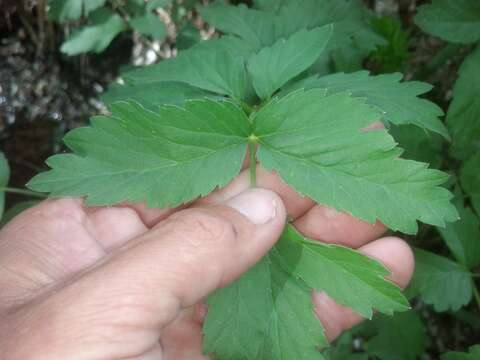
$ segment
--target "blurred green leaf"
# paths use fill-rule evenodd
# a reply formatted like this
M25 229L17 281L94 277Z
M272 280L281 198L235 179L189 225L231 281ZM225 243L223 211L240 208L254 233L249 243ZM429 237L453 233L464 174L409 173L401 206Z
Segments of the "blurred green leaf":
M164 8L168 6L172 3L172 0L147 0L146 6L146 10L151 11L157 8Z
M475 155L466 162L463 165L460 172L460 179L461 185L463 189L470 197L471 202L478 215L480 216L480 153L478 153Z
M197 43L201 41L200 30L195 27L191 21L188 21L180 27L176 40L176 47L180 50L184 50L189 48Z
M448 223L445 228L437 227L437 229L447 245L454 255L456 259L468 269L472 269L480 264L480 223L478 218L471 209L463 206L463 194L457 192L457 199L456 204L460 216L460 220L454 223Z
M403 158L410 159L427 163L433 168L439 168L443 159L441 151L444 139L436 133L428 132L414 125L407 124L398 126L390 125L389 132L405 151L402 155Z
M479 360L480 358L480 345L475 345L471 347L470 347L468 353L456 352L449 352L441 356L441 360Z
M453 100L449 108L447 115L447 125L453 140L451 148L452 154L456 157L463 160L480 151L480 47L465 59L459 70L459 76L455 84L453 91Z
M367 352L383 360L414 360L424 353L427 344L427 340L425 327L417 313L413 311L397 313L392 316L379 315L374 317L373 323L379 333L368 341L366 348Z
M419 7L415 20L416 24L424 31L450 42L461 43L472 43L480 40L480 2L477 0L433 0L432 4L423 5Z
M249 8L243 4L238 6L228 5L218 2L201 8L200 12L202 16L208 23L224 33L238 36L248 42L256 49L271 45L275 42L276 38L275 33L275 17L273 13Z
M471 275L465 267L445 257L420 249L415 249L415 270L414 275L408 290L413 295L419 295L424 302L433 306L437 312L441 312L449 310L455 311L466 305L471 301L472 295L472 290Z
M105 8L100 8L90 15L90 24L75 31L61 46L61 51L69 55L74 55L87 52L92 52L99 53L103 51L120 32L126 29L126 25L123 19L112 11Z
M87 16L91 12L97 9L105 4L107 0L48 0L48 15L49 19L60 22L65 22L69 20L76 20L83 16Z
M352 344L353 344L354 339L352 331L346 331L332 344L326 349L322 353L326 360L368 360L368 354L364 353L354 353Z
M371 53L370 58L374 63L379 73L389 73L403 70L405 62L409 59L410 55L408 50L409 46L409 36L407 32L403 31L400 21L390 17L382 17L380 18L372 18L371 21L373 28L380 36L386 40L386 44L379 44L376 49Z
M154 39L161 40L166 37L167 33L167 29L165 23L156 15L150 12L146 13L135 17L133 17L130 21L131 26L138 32L143 35L150 36Z

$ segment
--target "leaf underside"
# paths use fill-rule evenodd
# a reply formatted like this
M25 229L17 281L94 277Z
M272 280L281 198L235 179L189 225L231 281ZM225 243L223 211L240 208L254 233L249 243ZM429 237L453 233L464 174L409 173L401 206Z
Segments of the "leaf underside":
M278 243L262 261L227 288L219 290L208 299L209 309L204 327L204 349L207 354L212 354L215 359L229 360L248 359L296 359L301 360L324 359L319 350L328 345L321 326L313 310L311 294L313 289L325 292L336 299L344 300L366 316L372 317L372 305L387 313L408 310L408 305L399 288L384 279L389 272L377 262L348 248L311 241L302 237L292 226L288 226ZM356 301L348 301L353 295ZM337 288L340 283L345 285Z

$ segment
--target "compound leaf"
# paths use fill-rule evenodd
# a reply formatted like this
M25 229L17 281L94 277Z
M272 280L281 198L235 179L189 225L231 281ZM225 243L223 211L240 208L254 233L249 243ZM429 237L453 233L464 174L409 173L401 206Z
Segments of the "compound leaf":
M244 157L249 129L248 119L238 107L228 101L220 102L209 100L194 100L186 103L185 107L167 106L161 108L157 113L147 110L138 104L130 102L121 102L113 104L111 117L100 116L92 118L91 126L71 131L65 138L65 142L76 154L55 155L46 161L53 170L37 175L29 184L29 188L42 192L50 192L54 196L86 196L87 205L108 205L128 200L134 202L145 202L152 207L163 207L174 206L211 192L215 187L224 185L239 172Z
M466 159L480 150L480 73L478 70L480 67L480 47L465 59L459 70L459 76L455 84L453 91L453 100L449 108L447 115L447 125L453 140L451 150L453 155L461 159Z
M0 152L0 219L2 218L5 206L5 187L7 187L9 181L10 173L10 169L7 160L2 152Z
M441 38L447 41L457 43L472 43L480 40L480 3L476 0L434 0L431 4L420 6L415 19L416 24L426 32Z
M211 51L211 49L194 47L180 53L177 57L166 60L154 65L139 69L137 69L127 72L123 75L127 82L134 84L143 84L152 82L165 81L183 82L201 89L224 95L228 95L235 99L240 100L244 98L246 89L246 76L244 60L236 56L229 51L223 50Z
M450 310L456 311L470 302L472 295L472 287L470 274L465 267L442 256L419 249L415 249L415 270L413 278L409 287L409 291L415 295L419 295L424 302L433 306L436 311L439 312Z
M468 353L458 352L449 352L441 356L441 360L478 360L480 357L480 345L475 345L471 347L470 347Z
M87 16L91 12L104 5L107 0L48 0L48 15L49 19L56 21L63 22L70 20L76 20L83 16Z
M367 103L377 107L383 112L380 118L396 125L411 124L436 132L449 139L448 132L439 118L444 112L435 104L417 96L428 92L432 87L428 84L416 81L406 82L400 82L403 76L399 73L370 76L366 70L348 74L340 73L319 77L314 76L303 80L291 86L287 91L300 88L310 89L315 88L325 88L329 94L340 92L350 92L354 97L365 98Z
M464 164L461 170L460 175L460 179L461 185L464 191L470 196L471 202L478 215L480 215L480 153L475 155L466 162Z
M90 25L81 28L74 32L61 46L61 51L69 55L74 55L86 52L92 52L99 53L103 51L120 32L126 29L126 25L123 19L112 11L105 8L100 8L90 15Z
M327 96L322 88L306 91L300 90L280 99L275 99L253 116L254 132L259 141L258 159L266 169L277 171L283 180L302 194L310 197L318 202L335 208L372 223L378 219L393 229L415 234L417 227L416 220L444 227L445 221L455 221L458 217L455 208L450 202L451 193L439 186L447 179L446 174L427 168L426 164L397 158L401 152L391 136L385 130L363 131L379 118L379 113L368 105L343 93Z
M304 29L297 32L287 39L280 39L275 44L270 47L266 47L256 54L251 57L248 61L247 67L252 78L254 88L261 99L264 99L270 96L288 81L312 65L317 59L327 44L332 33L332 26L328 25L323 27L308 31Z

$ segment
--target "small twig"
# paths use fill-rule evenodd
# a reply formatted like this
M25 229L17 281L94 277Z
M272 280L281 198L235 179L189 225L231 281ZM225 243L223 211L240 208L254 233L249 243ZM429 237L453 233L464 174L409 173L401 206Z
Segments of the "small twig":
M32 26L28 20L27 19L23 6L19 6L18 9L18 14L19 18L32 41L38 49L39 44L39 40Z
M2 187L4 188L0 188L0 192L1 191L8 193L11 193L28 196L39 198L46 198L48 197L44 194L24 189L15 188L9 187Z
M37 49L37 54L39 54L43 52L44 45L45 39L45 9L46 7L45 0L37 0L36 10L37 12L37 18L39 34L39 41Z

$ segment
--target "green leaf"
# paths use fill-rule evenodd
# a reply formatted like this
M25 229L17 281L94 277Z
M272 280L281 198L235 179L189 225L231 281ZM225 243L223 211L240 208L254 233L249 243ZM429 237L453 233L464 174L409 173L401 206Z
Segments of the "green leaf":
M327 44L332 34L332 26L329 25L309 31L303 29L293 35L286 40L280 39L273 46L263 48L260 52L249 59L247 67L252 78L254 88L261 99L268 98L288 81L305 70L313 64L319 56Z
M442 162L442 152L443 138L437 134L428 132L414 125L405 125L397 126L391 125L388 132L394 137L394 139L398 142L399 146L405 150L401 157L427 163L433 168L439 168Z
M193 87L185 83L164 81L159 81L142 84L124 85L116 84L110 87L106 93L101 98L107 105L120 100L133 100L139 103L148 109L155 111L162 105L168 104L171 105L182 105L188 100L210 98L220 100L221 96Z
M451 194L439 185L447 180L446 174L428 168L425 164L398 158L400 151L393 140L385 130L367 131L363 130L379 118L379 113L360 101L341 93L325 96L325 90L316 89L307 91L297 91L279 100L275 99L253 116L254 132L259 141L258 159L266 169L277 171L283 180L302 194L318 202L335 208L372 223L378 219L391 228L408 233L416 233L418 220L443 227L446 221L455 221L458 217L455 208L450 202Z
M250 44L256 49L260 49L264 46L268 46L273 44L277 38L275 32L275 17L273 13L249 8L244 5L235 6L218 3L215 3L208 6L202 7L200 10L201 15L208 23L224 33L238 36Z
M289 1L290 0L254 0L253 3L254 3L254 7L261 10L272 11L277 11Z
M121 102L113 104L111 117L100 116L92 118L90 127L81 128L71 131L65 138L65 142L76 154L55 155L46 161L53 170L36 176L27 186L40 192L50 192L54 196L87 196L86 205L108 205L128 200L134 202L145 202L151 207L164 207L175 206L210 192L217 186L224 186L240 171L246 148L246 140L249 134L249 123L243 112L230 102L217 102L210 100L194 100L186 103L185 108L173 106L162 107L157 114L131 102Z
M161 40L165 38L167 34L166 24L156 15L148 12L142 15L137 16L132 18L130 21L131 26L138 32L143 35L150 36L155 39Z
M90 12L97 9L105 4L106 0L48 0L48 16L50 20L61 22L65 22L69 20L76 20L83 16L87 16Z
M375 49L376 45L385 43L385 41L379 36L367 25L365 8L360 0L302 0L302 6L298 6L298 1L294 0L286 0L284 6L280 8L278 16L275 22L276 29L275 33L277 38L287 36L303 28L309 29L328 24L333 24L334 29L332 37L327 48L322 54L319 60L320 63L328 62L331 54L337 68L352 68L352 65L359 63L370 51ZM346 54L354 55L353 61L347 62Z
M456 311L470 302L472 295L472 289L470 273L461 265L444 257L419 249L415 249L415 270L413 278L409 287L409 291L416 295L418 294L425 303L432 305L437 312L441 312L449 310Z
M3 153L4 152L0 152L0 219L2 218L5 206L5 193L4 188L8 185L10 174L10 170L7 159L5 157Z
M187 49L201 41L200 31L191 21L187 21L184 25L182 25L178 31L175 44L178 50L183 50Z
M293 227L288 226L278 243L263 260L238 280L226 288L219 290L208 299L209 309L204 326L204 352L214 354L213 358L225 360L234 359L293 359L306 360L323 358L318 349L327 345L321 326L312 309L311 290L318 285L331 296L335 295L341 303L349 303L353 292L360 305L355 308L365 309L364 313L371 314L370 306L379 304L381 310L389 313L395 310L405 310L408 306L399 289L383 278L388 272L377 262L352 250L339 246L323 244L304 239ZM347 290L348 286L354 287Z
M91 25L86 26L77 30L62 44L61 49L62 52L69 55L74 55L87 52L92 52L99 53L103 51L119 33L126 29L126 25L121 17L110 10L104 8L100 8L90 15Z
M415 81L407 82L400 82L403 76L399 73L370 76L367 71L360 71L355 73L347 74L341 73L318 77L314 76L298 82L285 91L301 88L309 89L316 88L324 88L331 94L339 92L350 92L354 97L365 98L367 103L377 107L383 112L382 119L396 125L411 124L436 132L448 139L449 135L444 125L438 118L443 115L443 111L433 103L417 96L430 91L431 86L425 83Z
M469 269L471 269L480 264L480 221L470 208L465 208L463 205L463 198L456 202L459 213L461 219L457 222L447 224L445 228L437 228L447 245L454 255L457 260Z
M478 215L480 215L480 153L474 156L465 163L461 169L460 174L460 179L461 185L464 191L470 196L471 202Z
M288 272L301 279L312 288L325 292L338 303L351 308L364 317L371 318L373 314L373 309L386 314L391 314L395 311L403 311L409 308L408 303L397 286L383 279L390 274L388 270L376 261L349 248L312 241L304 238L292 227L287 227L284 236L291 241L281 243L277 250L282 254L283 266ZM298 253L302 253L298 262L293 261L289 256Z
M16 204L7 210L4 215L0 222L0 227L2 227L15 217L25 210L39 203L40 202L36 200L32 200L30 201L23 201Z
M157 64L125 73L124 78L129 82L136 84L143 84L151 82L166 81L184 82L188 84L205 90L224 95L228 95L235 99L240 100L244 98L246 89L246 75L244 62L242 58L238 58L228 51L224 50L211 51L211 49L198 49L194 47L180 53L177 57L163 61Z
M374 325L379 333L367 342L367 352L383 360L416 360L424 353L427 344L427 340L425 328L419 316L416 312L410 311L396 314L392 317L381 315L374 317Z
M328 345L320 323L314 314L310 289L303 282L284 271L278 258L273 250L271 254L262 259L256 266L228 287L218 291L208 299L209 310L204 325L204 352L213 355L213 359L230 360L296 359L300 360L323 359L317 348Z
M147 4L146 7L148 11L150 11L159 8L164 8L168 6L172 3L172 0L147 0Z
M352 345L354 341L353 332L351 331L346 331L336 339L334 343L329 347L322 352L322 354L326 360L368 360L368 354L364 353L353 353L354 350Z
M459 70L459 76L455 84L453 91L453 100L449 108L447 116L447 125L452 137L453 141L451 150L453 155L461 159L466 159L472 155L480 151L480 51L480 47L465 59Z
M441 360L476 360L480 359L480 345L475 345L469 348L469 350L468 355L467 353L457 352L449 352L441 356Z
M450 42L459 43L472 43L480 40L480 3L476 0L433 0L432 4L424 5L419 7L415 20L416 24L424 31Z

